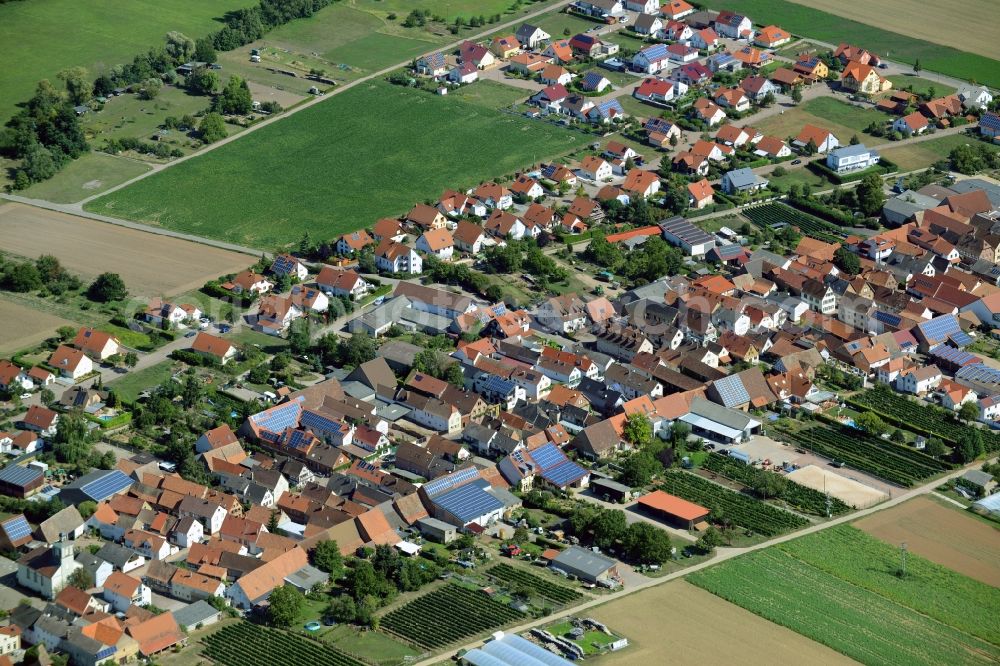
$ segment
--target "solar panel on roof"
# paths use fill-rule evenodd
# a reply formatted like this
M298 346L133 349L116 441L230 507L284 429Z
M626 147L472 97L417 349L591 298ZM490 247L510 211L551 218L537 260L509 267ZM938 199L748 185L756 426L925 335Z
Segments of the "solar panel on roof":
M902 319L899 315L894 313L881 311L876 311L875 316L876 320L880 321L894 327L899 325Z
M729 407L746 404L750 401L750 396L739 376L734 375L716 381L713 385L720 396L725 406Z
M434 503L463 522L469 522L495 511L503 509L503 504L495 497L487 492L480 484L470 483L446 492L433 498Z
M955 378L985 384L993 384L1000 385L1000 371L981 364L976 364L968 365L960 369L955 374Z
M32 467L28 467L17 465L11 465L0 471L0 481L17 486L24 486L36 480L43 475L42 470Z
M2 524L10 542L14 542L18 540L31 535L31 530L30 526L23 515L18 515L6 521Z
M954 344L960 347L964 347L973 343L973 339L965 331L960 331L950 335L949 340Z
M119 470L111 470L96 480L83 485L80 490L85 494L95 500L102 500L115 494L131 486L135 482L131 478Z
M557 465L567 460L566 455L557 447L551 443L547 443L535 449L530 452L531 457L539 468L544 471Z
M547 470L542 473L542 477L552 484L560 488L575 482L584 477L588 474L587 470L576 463L565 458L564 461Z
M919 328L925 337L930 341L943 341L950 336L961 332L961 328L956 318L952 315L943 315L918 325Z
M434 480L424 485L423 488L428 497L433 497L438 494L446 492L472 480L479 478L479 471L474 467L468 467L443 477Z

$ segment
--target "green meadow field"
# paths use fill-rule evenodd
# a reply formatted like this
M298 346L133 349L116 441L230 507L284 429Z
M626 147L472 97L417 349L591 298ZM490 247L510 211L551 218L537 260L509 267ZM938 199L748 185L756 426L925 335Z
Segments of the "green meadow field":
M177 30L194 39L221 28L218 20L228 11L253 5L257 0L130 0L123 2L108 0L30 0L0 4L0 42L5 48L5 64L0 70L0 121L5 122L16 110L16 104L27 100L32 94L38 81L47 78L53 81L60 70L77 65L86 67L91 76L95 77L115 65L131 61L134 56L162 43L167 32Z
M834 44L846 41L885 55L888 51L890 59L912 64L918 60L923 68L996 87L1000 85L1000 61L974 53L960 50L839 16L786 0L728 0L724 8L747 14L756 24L766 25L774 22L795 34ZM906 15L913 21L929 21L921 5L915 3L912 11ZM983 20L996 20L991 15ZM947 18L942 18L941 23L948 23Z
M381 216L403 214L415 203L437 195L445 188L471 187L482 181L502 177L539 160L565 154L587 144L587 135L546 123L494 110L504 96L462 100L460 94L439 96L378 81L364 84L204 155L171 168L87 204L90 211L163 226L172 229L266 249L297 242L307 230L313 238L328 238L372 224Z

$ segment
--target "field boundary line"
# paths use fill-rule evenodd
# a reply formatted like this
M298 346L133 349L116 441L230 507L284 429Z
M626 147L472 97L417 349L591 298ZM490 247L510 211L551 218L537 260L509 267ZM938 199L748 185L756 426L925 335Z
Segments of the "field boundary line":
M936 491L932 491L930 494L943 500L965 511L968 508L956 500L952 498L946 496Z

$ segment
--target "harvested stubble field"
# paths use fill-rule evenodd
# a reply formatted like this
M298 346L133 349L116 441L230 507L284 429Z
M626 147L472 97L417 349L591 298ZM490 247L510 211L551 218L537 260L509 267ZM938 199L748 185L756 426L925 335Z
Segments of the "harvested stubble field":
M949 0L946 6L946 15L939 20L928 20L926 0L881 0L874 2L867 0L791 0L797 3L869 25L875 26L917 39L995 58L1000 58L1000 42L997 38L997 23L987 18L993 16L996 8L995 0ZM876 43L868 47L884 52Z
M0 250L33 259L45 253L55 255L67 269L88 280L107 270L121 275L133 296L170 295L200 287L207 280L226 273L242 270L254 262L253 257L180 239L158 235L16 203L0 205Z
M600 657L601 666L628 666L639 663L702 666L707 663L769 666L775 664L841 665L855 662L829 648L776 624L770 622L682 580L677 580L602 605L587 614L626 636L631 644L626 650Z
M41 341L52 335L58 327L74 323L65 319L0 298L0 320L4 321L4 326L0 336L0 353L7 354L23 349Z
M891 60L912 64L918 60L925 70L934 71L992 86L1000 85L1000 62L965 40L966 29L971 25L980 25L994 37L992 53L996 52L994 4L991 0L956 0L943 7L943 19L928 13L928 5L918 0L887 0L883 2L868 2L861 0L837 3L833 0L823 0L817 3L800 0L728 0L725 8L747 14L759 25L775 23L795 34L832 44L848 42L876 51L881 55L888 53ZM833 6L854 11L878 12L871 24L834 13ZM953 4L959 13L975 6L986 6L983 20L964 21L951 11ZM931 39L921 38L915 31L918 25L934 34ZM960 39L960 49L944 45Z
M588 135L461 101L382 82L364 84L224 146L88 203L87 210L159 225L176 230L268 249L298 242L306 231L315 239L328 239L372 224L380 217L405 213L414 203L436 196L445 188L471 187L486 179L502 177L539 160L564 154L589 141Z
M926 497L920 497L895 507L866 517L853 524L858 528L894 546L904 542L911 552L987 584L1000 588L1000 530L963 513L960 509L946 507Z

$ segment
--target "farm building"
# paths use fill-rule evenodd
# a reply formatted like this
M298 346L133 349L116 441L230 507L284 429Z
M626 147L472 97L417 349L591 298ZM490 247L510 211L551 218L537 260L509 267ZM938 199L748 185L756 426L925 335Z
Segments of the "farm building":
M659 223L664 239L674 245L678 246L687 254L694 257L704 256L715 244L713 237L687 220L679 216L675 216Z
M695 434L726 443L735 443L748 440L754 431L761 427L761 422L756 420L745 413L718 405L703 398L695 397L691 403L690 412L679 419L689 424Z
M590 486L593 492L596 496L604 498L608 501L616 502L627 501L633 497L633 491L629 486L622 484L611 479L601 478L591 480Z
M416 521L421 534L427 538L440 543L447 544L454 540L457 536L457 531L455 526L440 520L428 517Z
M497 632L501 635L485 644L482 648L475 648L465 653L460 659L460 663L472 666L568 666L571 662L517 635Z
M0 493L13 497L24 498L39 489L44 484L44 473L42 469L34 466L25 466L11 465L0 471Z
M551 566L586 582L608 584L618 576L616 561L593 551L576 546L572 546L560 552L551 562Z
M119 470L97 470L80 477L71 483L63 487L60 493L60 499L66 504L78 504L84 501L100 502L124 491L133 485L135 481Z
M210 626L216 623L222 619L222 613L204 600L200 600L173 612L174 619L180 627L186 627L190 629L202 628Z
M660 490L656 490L639 498L638 503L642 508L650 513L662 518L671 523L689 530L694 529L697 524L706 520L711 510Z

